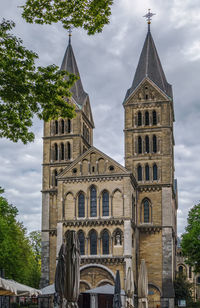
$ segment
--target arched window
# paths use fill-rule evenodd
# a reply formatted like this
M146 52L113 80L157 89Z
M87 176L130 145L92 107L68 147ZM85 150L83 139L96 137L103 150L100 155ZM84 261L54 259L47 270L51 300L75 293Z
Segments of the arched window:
M102 251L104 255L107 254L109 254L109 234L107 230L105 230L104 232L103 230L102 239Z
M104 191L102 195L102 216L109 216L109 193L106 191Z
M55 134L58 134L58 122L59 121L55 120Z
M78 197L78 217L85 217L85 198L83 193L80 193Z
M149 112L147 110L145 113L145 125L149 125Z
M85 255L85 237L83 231L79 231L78 233L78 237L80 245L80 253L81 255Z
M148 153L149 153L149 136L145 136L145 152Z
M67 143L67 159L70 160L71 158L71 145L68 141Z
M67 132L70 133L71 133L71 121L72 120L68 119L67 124Z
M179 266L178 270L180 275L184 274L183 273L183 266L181 266L183 265Z
M153 180L157 180L158 178L157 170L157 166L155 163L153 166Z
M143 211L144 217L144 223L149 223L150 221L150 205L148 200L145 200L144 203L143 209L144 213Z
M58 173L56 169L54 172L54 181L55 187L57 187L58 181L57 182L57 177Z
M140 135L138 138L138 154L141 154L142 152L142 139Z
M65 130L65 123L63 119L61 121L61 133L64 134Z
M138 126L141 126L142 124L142 114L139 110L138 115Z
M90 189L90 216L92 217L96 217L97 215L97 196L96 189L93 185Z
M90 233L90 254L93 255L97 255L97 234L93 229Z
M148 181L149 181L150 177L149 179L149 165L146 165L145 168L145 180Z
M55 142L54 146L54 150L55 156L54 155L55 160L58 160L58 146Z
M156 153L157 151L157 139L155 135L153 135L153 153Z
M157 125L157 114L155 110L152 112L153 124L153 125Z
M64 156L65 158L64 153L64 145L62 142L60 146L61 151L60 156L61 160L64 160Z
M142 181L142 168L140 164L137 169L137 173L138 181Z

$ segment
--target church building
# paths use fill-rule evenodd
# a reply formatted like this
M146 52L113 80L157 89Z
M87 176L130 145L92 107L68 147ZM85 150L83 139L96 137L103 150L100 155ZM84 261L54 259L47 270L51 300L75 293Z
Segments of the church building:
M174 134L173 129L174 113L172 87L167 81L155 45L150 29L149 21L148 30L131 87L127 91L123 103L125 118L124 122L125 162L124 166L93 146L93 134L94 124L89 95L85 91L80 77L71 89L72 95L70 101L76 108L76 117L72 119L60 119L44 123L43 152L42 224L42 286L53 284L56 266L56 259L66 230L73 230L77 232L80 244L81 261L80 274L80 290L84 291L108 284L114 285L116 270L120 271L122 289L124 290L127 272L130 266L133 271L136 294L140 261L145 260L148 273L149 295L149 307L155 307L152 303L162 303L162 307L173 307L174 295L173 282L176 268L177 208L177 185L174 176ZM80 76L70 37L69 42L62 64L61 69Z

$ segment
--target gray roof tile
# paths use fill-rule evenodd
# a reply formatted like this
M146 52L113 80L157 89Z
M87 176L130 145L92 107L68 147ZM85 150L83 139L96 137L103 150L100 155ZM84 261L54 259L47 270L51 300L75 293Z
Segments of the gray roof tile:
M82 106L84 103L88 95L84 90L83 87L79 72L78 67L76 61L71 43L70 39L69 42L69 43L64 56L61 67L61 70L65 70L69 72L70 73L72 73L79 77L79 78L75 83L71 89L70 91L72 92L72 96L78 105Z
M172 89L171 85L167 82L161 63L157 52L156 47L154 42L150 31L148 31L144 44L140 57L139 61L134 78L131 88L129 89L128 90L125 97L125 101L133 92L137 87L144 79L146 77L147 77L151 80L167 95L172 98Z

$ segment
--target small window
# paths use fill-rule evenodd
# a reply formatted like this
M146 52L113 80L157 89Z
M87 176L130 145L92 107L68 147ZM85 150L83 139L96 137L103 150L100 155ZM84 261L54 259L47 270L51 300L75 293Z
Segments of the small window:
M102 235L102 245L103 255L107 254L105 255L109 254L109 236L108 231L105 230Z
M92 172L95 172L95 168L96 167L92 166Z
M157 170L157 166L155 163L153 166L153 180L157 180L158 178Z
M193 267L189 266L189 278L192 278L192 268Z
M54 151L55 157L54 155L55 160L58 160L58 146L55 142L54 147Z
M149 153L149 136L145 136L145 152L148 153Z
M71 121L72 120L68 119L67 124L67 132L70 133L71 133Z
M145 180L148 181L149 181L150 177L149 179L149 167L147 164L145 167Z
M93 229L90 233L90 254L93 255L97 255L97 234Z
M110 171L114 171L114 166L112 165L110 165L109 168Z
M61 121L61 134L64 134L65 130L65 123L63 119Z
M180 275L184 274L183 273L183 266L179 266L178 270Z
M57 177L58 173L56 169L54 172L54 180L55 186L56 188L58 184Z
M72 172L75 174L77 173L77 168L73 168Z
M157 114L155 110L154 110L152 114L153 121L153 125L157 125Z
M200 276L198 276L197 279L197 284L200 284Z
M157 153L157 139L155 135L153 135L153 153Z
M138 138L138 154L141 154L142 152L142 139L140 135Z
M138 181L142 181L142 167L139 165L137 169L137 171Z
M70 160L71 158L71 145L68 141L67 143L67 159Z
M65 144L61 143L61 151L60 156L61 154L61 160L64 160L64 145Z
M139 110L138 115L138 126L141 126L142 124L142 114Z
M78 236L79 241L80 245L80 253L81 255L85 255L85 237L83 231L79 231Z
M55 124L55 134L58 134L58 121L56 119Z
M145 125L147 125L148 127L149 123L149 113L147 110L145 113ZM146 96L147 96L147 95L146 94Z
M150 207L149 202L150 201L146 200L144 202L144 209L143 207L144 215L144 223L149 223L150 219Z

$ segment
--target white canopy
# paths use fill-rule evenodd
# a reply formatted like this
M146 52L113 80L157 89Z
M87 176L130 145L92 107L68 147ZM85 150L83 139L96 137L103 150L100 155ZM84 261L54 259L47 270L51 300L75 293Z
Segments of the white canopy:
M22 284L17 282L13 280L11 280L0 278L0 295L20 296L37 296L42 293L38 290Z

